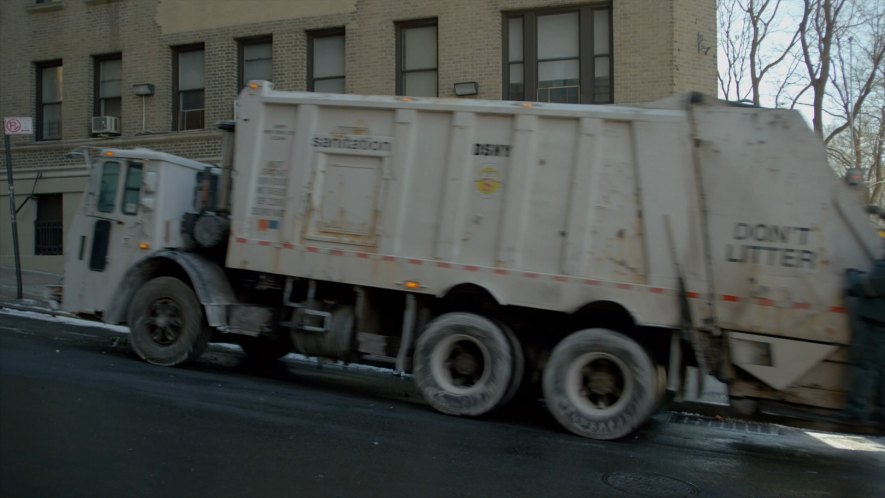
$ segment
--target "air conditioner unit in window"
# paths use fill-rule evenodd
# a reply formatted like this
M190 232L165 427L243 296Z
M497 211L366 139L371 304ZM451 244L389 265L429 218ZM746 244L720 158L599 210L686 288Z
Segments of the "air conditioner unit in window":
M111 134L118 135L120 134L119 119L113 116L96 116L92 118L92 124L91 129L93 134Z

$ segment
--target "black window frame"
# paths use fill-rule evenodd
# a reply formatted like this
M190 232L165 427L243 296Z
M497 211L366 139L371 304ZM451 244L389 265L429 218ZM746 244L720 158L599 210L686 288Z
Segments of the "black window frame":
M320 81L338 79L342 79L346 90L346 29L342 27L308 31L308 35L307 88L308 91L315 91L316 82ZM338 37L343 37L345 44L345 50L342 54L345 60L345 68L344 73L339 76L334 76L314 77L314 56L315 42L317 38Z
M196 43L194 44L184 45L172 47L173 55L172 73L173 93L172 106L173 104L173 116L172 131L187 131L192 130L205 129L206 125L206 90L205 85L206 81L205 60L206 51L204 43ZM202 71L203 71L203 85L201 89L203 106L200 120L201 126L193 127L182 126L182 121L179 115L182 111L181 104L182 93L185 91L196 91L196 89L190 89L182 91L180 88L180 58L182 54L188 53L197 51L203 52L204 59Z
M119 119L122 118L122 54L120 53L102 55L93 57L94 64L93 87L94 102L93 105L93 116L113 116ZM116 60L121 62L121 84L120 95L117 97L102 97L101 92L101 73L103 63ZM119 100L120 111L118 115L106 113L102 108L103 101L114 99Z
M63 255L63 193L52 193L50 194L36 194L36 214L34 222L34 255Z
M502 98L506 100L510 99L509 87L510 83L510 63L523 63L523 101L536 101L538 86L538 57L537 53L538 31L538 17L548 15L577 12L579 17L579 84L580 92L579 103L584 104L610 104L615 101L614 88L613 12L611 2L587 5L536 9L504 12L502 18ZM608 11L608 52L604 54L594 54L594 19L595 11ZM523 60L511 62L509 58L509 21L514 18L522 18L523 42ZM608 98L597 100L596 93L595 68L596 58L608 57Z
M396 95L401 96L405 96L405 75L411 73L430 71L430 69L404 69L405 45L405 31L416 28L432 27L436 27L436 53L434 70L436 77L436 94L432 97L438 97L440 88L439 81L439 48L440 44L438 18L428 18L422 19L396 22L396 50L395 79L396 83L395 90Z
M108 263L107 256L110 240L110 234L112 227L111 220L103 219L97 219L94 224L92 242L89 264L89 269L93 271L100 272L105 271Z
M238 54L237 58L238 64L238 73L237 77L238 91L242 89L248 82L245 77L245 49L247 46L254 45L269 44L271 47L271 77L273 74L273 35L262 35L251 37L238 39Z
M63 59L56 59L54 60L35 63L36 77L35 113L36 117L35 136L36 141L62 140L63 136L63 102L64 98L63 83ZM62 82L62 87L60 90L60 100L48 103L43 100L43 71L50 68L59 68L62 72L61 78ZM47 136L44 132L44 127L46 119L44 113L46 107L52 105L59 105L58 131L57 136Z

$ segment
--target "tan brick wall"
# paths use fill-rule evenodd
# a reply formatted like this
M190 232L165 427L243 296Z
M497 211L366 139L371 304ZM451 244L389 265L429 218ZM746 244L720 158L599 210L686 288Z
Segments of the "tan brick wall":
M85 176L79 162L64 158L64 153L80 145L127 147L144 146L201 160L215 161L220 154L220 138L211 130L173 133L172 46L203 42L206 50L206 122L209 127L230 116L237 91L237 39L261 35L273 35L273 80L277 89L306 90L308 30L346 27L346 90L351 93L388 94L395 93L395 22L432 18L438 19L439 96L451 97L456 81L478 81L480 98L501 99L503 55L502 25L504 12L584 5L612 5L614 98L616 103L650 101L690 89L715 94L715 0L621 0L601 1L527 0L259 0L232 2L219 9L210 0L66 0L45 6L35 6L33 0L1 0L0 9L0 113L4 116L31 116L36 111L35 62L63 59L64 87L62 141L34 142L33 137L14 137L14 166L19 174L63 172L72 184L83 184ZM114 53L123 53L122 137L91 137L89 128L93 110L93 56ZM154 83L155 95L141 100L131 89L136 83ZM8 237L0 236L0 265L12 255ZM57 259L28 258L29 264L57 267ZM5 177L0 178L0 204L7 203ZM0 219L0 234L8 234L8 216ZM65 216L69 216L70 197L66 193ZM54 183L38 184L38 189L54 187Z
M673 2L669 0L615 0L613 7L614 67L615 102L620 103L640 102L654 100L671 95L674 91L672 72L674 61L671 49L673 37Z
M717 28L715 0L683 0L675 4L676 9L674 15L675 22L673 51L674 55L674 92L698 91L713 96L717 96Z

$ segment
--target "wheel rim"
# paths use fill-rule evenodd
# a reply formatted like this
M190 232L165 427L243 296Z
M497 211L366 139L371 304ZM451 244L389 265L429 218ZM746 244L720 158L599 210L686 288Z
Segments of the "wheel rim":
M628 403L631 398L633 390L633 376L623 361L611 354L598 352L590 352L582 355L575 360L569 368L566 378L566 394L575 407L587 415L597 417L604 417L616 414Z
M183 328L183 319L181 309L177 302L168 298L162 298L151 303L149 310L149 315L144 319L144 324L148 329L150 338L157 344L163 346L168 346L174 344L182 336Z
M472 337L462 334L455 334L443 339L434 350L431 357L431 372L441 387L446 391L459 394L467 394L481 389L490 374L491 355L483 344Z

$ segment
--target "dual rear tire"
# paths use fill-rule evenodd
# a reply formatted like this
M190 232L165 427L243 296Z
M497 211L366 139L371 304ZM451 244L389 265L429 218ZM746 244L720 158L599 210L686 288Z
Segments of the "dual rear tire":
M580 436L604 440L617 439L632 433L650 417L661 402L662 373L641 345L623 334L608 329L585 329L569 335L555 347L543 371L542 388L549 411L564 428ZM416 342L414 378L419 389L427 402L439 412L460 416L479 416L505 405L519 389L524 373L524 360L521 347L512 332L500 323L476 314L457 312L443 315L431 322Z

